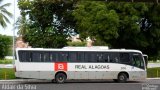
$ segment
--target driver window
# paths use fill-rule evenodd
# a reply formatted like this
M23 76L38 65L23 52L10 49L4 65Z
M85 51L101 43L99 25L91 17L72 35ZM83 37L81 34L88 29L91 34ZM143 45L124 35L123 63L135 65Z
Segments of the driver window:
M140 54L133 54L132 61L132 65L137 66L135 67L143 68L144 66L143 59Z

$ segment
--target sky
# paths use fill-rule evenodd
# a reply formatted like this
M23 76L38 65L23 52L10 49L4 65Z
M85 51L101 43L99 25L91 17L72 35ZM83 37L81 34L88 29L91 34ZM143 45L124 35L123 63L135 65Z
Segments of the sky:
M13 32L14 26L13 27L14 21L14 16L15 16L15 21L17 21L17 20L20 15L20 10L18 9L17 0L15 0L15 15L14 14L14 0L3 0L3 3L2 1L1 5L7 3L11 3L11 6L5 8L14 15L13 16L12 18L9 18L9 19L11 23L9 24L7 24L7 28L2 28L0 25L0 34L4 35L13 36ZM15 34L17 37L17 30L15 30Z

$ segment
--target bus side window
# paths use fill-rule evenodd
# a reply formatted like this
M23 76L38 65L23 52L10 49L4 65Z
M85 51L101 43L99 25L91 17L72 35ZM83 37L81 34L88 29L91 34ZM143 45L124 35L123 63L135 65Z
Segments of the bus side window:
M119 53L115 52L111 52L113 53L109 54L110 62L113 63L118 63L119 61Z
M59 54L58 61L61 62L67 62L68 60L68 52L62 51L57 54Z
M84 59L85 55L84 52L77 52L77 61L80 62L85 62Z
M131 63L130 62L130 58L129 53L120 53L120 63L127 64Z
M110 58L108 53L103 53L102 57L103 55L103 61L106 62L110 62Z
M42 60L42 54L39 52L32 52L31 57L32 62L41 62Z
M69 52L68 61L71 62L78 62L77 59L77 52Z
M89 52L85 52L85 54L84 61L87 62L92 62L91 57L91 53Z
M50 58L48 57L50 57L50 53L48 52L43 52L42 58L43 56L42 61L45 62L51 62Z
M18 51L19 58L20 62L30 62L30 55L29 51Z
M100 62L99 58L100 60L100 54L96 52L91 52L90 55L91 53L90 62Z
M58 52L50 52L50 60L51 62L55 62L58 61Z

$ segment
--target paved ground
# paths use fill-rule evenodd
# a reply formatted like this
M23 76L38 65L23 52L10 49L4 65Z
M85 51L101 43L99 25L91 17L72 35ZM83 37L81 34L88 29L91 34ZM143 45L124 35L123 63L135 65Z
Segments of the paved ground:
M13 81L0 81L0 90L160 90L160 79L148 79L144 81L130 81L127 83L115 83L111 80L103 81L67 81L67 82L63 84L51 83L50 81L44 80L29 80Z
M0 68L13 68L13 65L11 64L0 64Z
M148 68L159 67L160 67L160 63L148 63Z

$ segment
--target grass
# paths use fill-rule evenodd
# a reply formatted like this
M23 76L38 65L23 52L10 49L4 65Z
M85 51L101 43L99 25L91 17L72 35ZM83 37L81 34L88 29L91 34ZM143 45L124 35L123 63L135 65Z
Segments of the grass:
M15 79L15 75L14 70L13 68L0 68L0 80L14 79Z
M148 68L147 71L147 77L150 78L160 78L160 67L158 68Z
M12 64L12 59L3 59L5 60L0 60L0 64Z
M6 68L0 68L0 80L11 79L15 79L15 76L14 69ZM147 71L147 77L150 78L158 78L156 77L160 78L160 68L148 68ZM158 75L157 73L158 70Z

